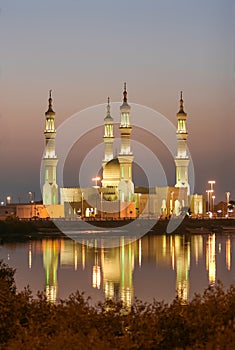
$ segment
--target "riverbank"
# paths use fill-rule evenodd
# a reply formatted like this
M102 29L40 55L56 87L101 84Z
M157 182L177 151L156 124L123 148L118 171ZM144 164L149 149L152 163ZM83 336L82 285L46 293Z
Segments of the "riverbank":
M50 237L64 237L64 235L56 226L51 220L39 221L33 221L26 220L28 221L18 220L8 220L6 221L0 221L0 242L21 241L25 241L31 239L40 239Z
M142 226L144 229L146 224L148 234L154 235L167 233L178 234L206 234L212 232L220 233L235 232L235 219L193 219L185 217L183 221L179 219L167 220L158 220L155 224L155 221L151 219L141 220L111 220L103 221L93 220L87 222L96 228L124 228L127 224L131 223L137 227ZM52 220L36 220L28 221L11 220L7 221L0 221L0 242L15 241L23 241L31 239L54 238L65 237L64 233L58 228ZM81 221L64 221L62 220L59 227L66 227L66 225L73 228L74 230L79 229L88 229L85 226L86 222Z

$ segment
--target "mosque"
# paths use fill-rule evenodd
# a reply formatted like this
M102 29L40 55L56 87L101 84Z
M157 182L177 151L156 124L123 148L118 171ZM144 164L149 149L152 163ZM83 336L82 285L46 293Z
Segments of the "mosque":
M114 120L111 115L109 98L108 100L107 111L104 120L104 132L103 136L104 152L104 156L102 162L102 172L101 187L96 186L88 188L59 188L57 184L56 173L58 160L55 149L55 140L56 136L55 121L55 113L53 109L51 91L49 94L49 104L48 109L45 114L46 121L46 125L44 133L46 142L45 152L43 158L43 163L45 171L45 178L43 186L43 203L46 207L50 217L63 217L70 218L96 216L102 218L122 218L126 217L133 218L140 215L148 217L180 215L183 209L191 203L193 210L196 214L203 214L203 195L190 195L190 190L188 174L189 163L190 161L187 152L187 115L184 110L184 104L182 91L180 97L180 107L177 116L177 129L176 133L177 145L177 153L175 157L176 175L175 186L157 187L149 189L142 189L134 186L132 175L132 168L134 157L131 148L131 134L132 130L131 119L131 107L128 102L126 83L124 84L123 99L120 109L120 121L119 130L121 142L118 155L114 157Z

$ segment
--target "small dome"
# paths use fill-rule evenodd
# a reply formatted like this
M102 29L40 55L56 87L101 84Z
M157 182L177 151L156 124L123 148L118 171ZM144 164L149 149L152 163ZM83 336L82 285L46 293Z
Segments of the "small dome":
M113 118L109 115L107 115L104 120L105 124L109 124L113 123Z
M130 106L127 102L123 102L121 106L120 105L120 110L125 110L126 111L127 110L128 111L132 108Z
M45 114L45 116L50 115L51 116L55 116L55 112L53 111L52 104L52 99L50 94L50 97L48 101L49 103L48 109ZM50 93L51 95L51 92Z
M108 180L120 180L120 166L119 162L117 158L114 158L106 164L103 170L103 179Z
M47 109L49 110L45 113L45 116L51 115L49 116L55 116L56 113L51 109Z

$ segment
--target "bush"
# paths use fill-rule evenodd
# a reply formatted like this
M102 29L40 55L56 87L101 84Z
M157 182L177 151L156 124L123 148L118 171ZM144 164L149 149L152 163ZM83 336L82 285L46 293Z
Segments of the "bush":
M73 294L66 300L62 300L57 305L48 302L44 293L38 293L37 298L33 298L30 290L26 289L22 292L17 292L14 279L14 270L0 261L0 349L30 350L53 349L66 349L70 350L77 349L85 350L94 349L168 349L233 349L235 342L235 287L231 286L226 292L220 282L215 287L210 287L201 295L195 295L192 301L182 304L180 299L176 299L169 305L155 300L151 303L145 303L136 299L128 311L121 303L108 300L95 306L91 306L89 298L85 299L84 295L77 292Z

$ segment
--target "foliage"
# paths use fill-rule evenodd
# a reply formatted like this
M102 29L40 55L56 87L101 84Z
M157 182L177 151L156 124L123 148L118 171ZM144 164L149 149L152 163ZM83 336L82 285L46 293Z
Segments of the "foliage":
M108 349L233 349L235 342L235 287L231 286L226 292L220 283L206 289L202 295L195 295L192 301L183 304L178 297L169 305L155 300L151 303L145 303L136 299L130 309L125 308L121 302L115 302L108 300L95 306L90 306L90 299L85 299L84 295L78 292L74 293L66 300L62 300L57 304L53 304L47 301L46 296L42 293L38 293L37 298L33 298L29 288L20 293L16 291L14 279L14 270L0 261L0 349L18 350L61 349L69 350L78 349Z

